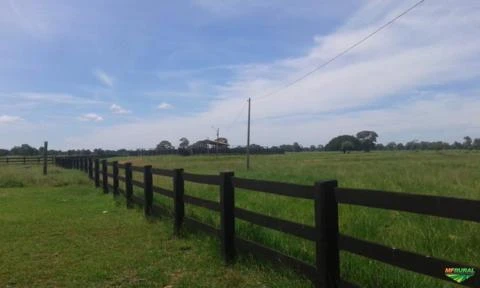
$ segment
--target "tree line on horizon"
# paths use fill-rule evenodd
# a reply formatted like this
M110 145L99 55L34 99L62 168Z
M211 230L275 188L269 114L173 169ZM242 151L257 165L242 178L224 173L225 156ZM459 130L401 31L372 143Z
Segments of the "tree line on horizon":
M353 151L363 151L368 152L374 150L380 151L387 150L393 151L400 150L414 151L415 150L480 150L480 138L473 139L469 136L465 136L462 142L456 141L452 143L441 141L419 141L415 140L404 143L389 142L388 144L377 143L378 134L374 131L363 130L354 135L340 135L333 138L325 145L320 144L318 145L302 146L297 141L292 144L285 144L274 146L263 146L255 144L250 144L250 152L253 154L281 154L287 152L339 151L346 153ZM176 148L169 140L162 140L155 148L149 149L119 149L117 150L91 149L48 150L48 155L94 155L103 156L114 155L133 156L167 154L175 154L186 155L214 153L219 152L215 147L205 148L200 140L191 144L185 136L180 139L180 144ZM36 148L27 144L23 144L9 149L0 149L0 157L7 156L30 156L43 155L44 147ZM246 154L246 146L235 146L237 147L226 148L220 151L221 153L236 154ZM228 145L228 139L222 137L214 140L214 141Z

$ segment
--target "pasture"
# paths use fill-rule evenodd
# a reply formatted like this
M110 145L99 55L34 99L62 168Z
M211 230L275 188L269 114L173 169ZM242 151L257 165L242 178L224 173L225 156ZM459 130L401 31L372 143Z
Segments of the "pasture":
M103 195L82 172L50 167L48 176L43 176L41 166L16 166L0 166L0 287L225 287L308 287L309 282L288 271L279 272L245 257L233 268L225 267L218 256L218 246L215 240L201 234L187 234L182 238L174 238L170 221L146 221L141 211L126 209L122 199L113 202L111 195Z
M251 171L246 171L243 156L202 156L188 157L166 156L119 158L122 163L128 161L137 166L149 164L159 168L184 168L186 172L212 174L227 170L235 171L235 175L246 178L281 181L308 185L318 180L337 179L340 187L364 188L472 199L480 200L480 153L466 151L411 152L393 152L361 153L342 154L338 153L298 153L283 155L253 156ZM480 235L478 225L472 223L377 209L340 205L339 217L341 233L393 247L462 263L469 263L479 267L480 251ZM341 252L341 277L365 287L453 287L450 283L435 280L357 256ZM273 195L253 193L236 189L236 206L249 210L309 225L313 225L313 208L311 202ZM313 243L238 220L237 225L237 234L262 243L311 263L313 259ZM186 184L185 194L218 201L218 188L197 184ZM187 206L187 214L218 227L218 216L201 208ZM171 181L155 175L154 185L171 189ZM174 204L168 199L161 198L156 200L169 207ZM141 180L141 173L134 173L134 177Z
M0 286L15 287L50 287L54 286L87 287L311 287L311 282L280 266L240 255L237 265L225 268L218 252L218 240L189 230L182 238L173 237L172 219L162 218L149 223L139 211L126 209L123 198L113 202L111 194L105 195L90 182L84 172L50 167L48 177L42 175L40 166L0 166L0 257ZM480 200L480 153L467 151L344 153L295 153L283 155L264 155L252 156L252 169L246 172L244 156L161 156L116 158L121 162L131 162L136 166L151 164L158 168L184 168L187 173L216 174L220 171L234 171L236 176L254 179L271 180L301 184L311 184L317 180L337 179L340 187L363 188ZM443 259L480 266L480 231L478 224L400 212L346 205L339 205L340 233L386 245ZM345 252L341 252L341 277L362 287L456 287L453 283L436 280ZM272 216L309 225L313 224L313 206L311 201L236 189L236 206ZM312 242L237 220L237 234L312 263L314 247ZM218 201L218 187L189 183L185 183L185 194ZM186 205L186 214L216 226L220 223L218 215L202 208ZM172 189L171 179L154 175L154 186ZM169 198L155 196L155 201L170 208L174 205ZM135 171L133 177L141 182L143 174ZM141 196L143 191L135 187L135 194Z

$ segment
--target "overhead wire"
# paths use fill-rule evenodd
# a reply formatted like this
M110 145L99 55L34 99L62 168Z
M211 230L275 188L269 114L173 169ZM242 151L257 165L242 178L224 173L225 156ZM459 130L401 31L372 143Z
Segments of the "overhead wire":
M312 74L331 63L346 54L366 41L378 33L392 24L400 18L408 13L417 7L426 0L420 0L410 7L398 15L375 30L369 34L334 56L325 62L321 64L312 70L304 74L298 78L275 90L262 96L256 98L256 100L259 100L267 98L281 91L290 87L303 80Z
M362 44L380 32L417 7L422 4L426 0L420 0L410 7L402 12L367 35L361 39L340 52L333 57L319 65L312 70L304 74L298 78L282 86L277 89L262 96L252 98L252 100L262 100L272 96L283 90L288 88L296 84L324 67L328 65L349 52ZM245 108L246 104L245 102L240 111L234 119L225 129L228 130L236 123L242 114Z

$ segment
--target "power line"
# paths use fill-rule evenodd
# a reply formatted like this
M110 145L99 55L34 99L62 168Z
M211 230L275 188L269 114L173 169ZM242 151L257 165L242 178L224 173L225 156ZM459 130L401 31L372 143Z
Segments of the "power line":
M392 24L397 20L411 11L424 2L426 0L421 0L389 21L378 28L360 40L327 61L318 66L317 67L291 82L283 86L278 89L264 95L256 99L257 100L264 99L273 95L289 87L290 87L306 78L317 71L326 66L337 59L346 54L353 49L360 45L379 32L386 28Z

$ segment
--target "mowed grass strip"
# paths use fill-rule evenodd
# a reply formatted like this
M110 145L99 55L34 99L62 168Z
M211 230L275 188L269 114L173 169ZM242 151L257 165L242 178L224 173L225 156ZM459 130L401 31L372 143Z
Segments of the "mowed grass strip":
M112 195L104 195L100 189L95 189L83 172L50 167L49 176L42 176L40 166L25 167L0 167L0 287L311 287L310 282L288 270L280 270L267 263L262 264L247 257L241 257L235 266L225 267L219 255L219 244L216 239L199 233L187 232L183 238L177 238L172 235L173 222L169 217L148 222L140 209L126 209L123 200L114 201Z
M219 171L233 171L239 177L312 185L316 180L337 179L340 187L363 188L410 193L453 197L480 200L480 153L476 151L429 151L415 152L401 151L391 152L380 152L343 154L322 152L288 153L284 155L252 155L251 171L245 170L245 156L209 156L205 155L185 157L177 156L126 157L118 159L122 162L130 162L138 166L149 164L159 168L183 168L190 173L218 175ZM346 205L340 205L339 211L340 231L344 234L433 257L480 266L480 225L475 223L445 219L409 213ZM455 287L453 283L440 281L348 253L341 253L341 277L364 287ZM313 226L313 201L292 198L245 190L236 189L236 206L260 213ZM237 221L237 234L256 241L308 262L314 263L314 246L312 242L304 240L242 221ZM185 194L212 200L219 201L218 187L199 184L185 183ZM210 224L219 225L218 214L187 204L186 213ZM160 176L153 184L166 188L171 188L171 180ZM154 197L171 209L173 204L160 195ZM137 178L141 180L140 172Z

